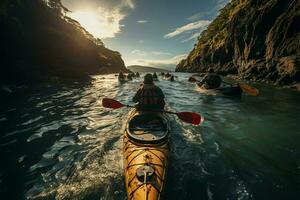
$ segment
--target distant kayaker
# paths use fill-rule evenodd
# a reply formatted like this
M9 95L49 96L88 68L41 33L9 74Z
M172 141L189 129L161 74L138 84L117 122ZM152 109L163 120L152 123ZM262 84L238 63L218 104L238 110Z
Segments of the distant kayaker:
M165 78L169 78L171 75L168 71L165 75Z
M154 72L153 75L153 79L157 79L158 78L156 72Z
M202 80L198 83L198 85L205 88L206 89L212 89L219 88L222 82L222 80L220 76L216 74L215 73L213 69L211 67L208 71L208 75L207 73Z
M133 79L134 78L136 77L135 74L135 73L130 73L130 75Z
M118 80L122 80L120 81L125 80L125 77L122 71L120 71L118 75Z
M171 75L170 80L172 83L174 81L174 77L175 76Z
M130 72L127 76L127 80L132 80L132 78L133 78L131 73Z
M189 77L188 81L191 82L197 82L197 79L195 77L191 76L192 77Z
M135 76L137 77L141 77L140 76L139 72L136 72Z
M154 111L159 110L163 110L165 105L164 96L163 92L159 87L154 84L153 80L153 76L150 74L146 74L144 78L144 81L139 90L138 90L133 98L133 102L138 103L137 108L140 110Z

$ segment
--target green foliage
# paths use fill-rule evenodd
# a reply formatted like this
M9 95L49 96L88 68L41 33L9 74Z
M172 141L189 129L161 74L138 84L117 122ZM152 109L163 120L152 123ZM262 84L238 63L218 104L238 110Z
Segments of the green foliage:
M220 10L220 13L215 19L208 27L207 30L203 31L198 38L198 44L196 48L202 48L206 45L209 45L210 49L218 46L223 43L227 35L226 36L227 30L226 32L227 23L231 20L229 20L234 12L238 11L237 10L244 1L242 0L232 0L232 1L225 6L225 7ZM199 50L195 53L199 53Z
M190 61L192 61L197 58L199 57L199 55L203 56L207 53L209 49L216 49L220 47L224 44L227 37L227 26L233 14L237 12L247 0L232 0L232 1L219 11L219 14L208 27L205 31L202 32L198 38L198 42L194 47L192 51L189 56Z

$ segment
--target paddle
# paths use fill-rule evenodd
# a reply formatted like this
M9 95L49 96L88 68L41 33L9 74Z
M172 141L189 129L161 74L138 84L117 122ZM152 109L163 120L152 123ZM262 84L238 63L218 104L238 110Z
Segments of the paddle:
M192 125L197 125L201 124L204 120L204 118L200 115L198 113L188 112L178 112L178 113L167 111L162 111L169 114L174 114L178 116L178 118L187 123L194 124Z
M259 94L259 90L247 84L240 83L238 84L243 91L253 96L257 96Z
M187 123L190 123L194 125L197 125L201 124L204 120L204 118L200 115L196 113L190 112L177 112L179 113L167 111L162 111L162 112L170 114L174 114L178 116L181 120ZM133 107L135 106L125 105L118 101L113 99L107 98L103 98L102 103L103 107L109 108L116 109L123 107L131 107L135 108Z

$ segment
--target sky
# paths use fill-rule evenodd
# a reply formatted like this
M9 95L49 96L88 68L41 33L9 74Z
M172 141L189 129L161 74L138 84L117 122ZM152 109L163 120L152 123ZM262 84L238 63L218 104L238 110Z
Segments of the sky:
M104 43L106 47L120 52L126 65L139 65L164 68L174 70L176 65L181 59L185 58L192 49L199 35L217 15L219 10L227 4L230 0L83 0L62 0L62 3L71 11L68 15L79 22L84 28L96 37L101 39Z

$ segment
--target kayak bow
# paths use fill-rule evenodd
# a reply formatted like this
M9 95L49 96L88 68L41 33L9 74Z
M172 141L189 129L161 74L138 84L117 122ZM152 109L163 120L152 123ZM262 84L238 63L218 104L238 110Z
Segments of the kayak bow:
M169 149L169 120L165 113L141 112L134 109L131 113L128 119L124 135L124 147L123 151L124 157L125 182L128 200L156 200L161 199L164 191L168 161Z

